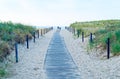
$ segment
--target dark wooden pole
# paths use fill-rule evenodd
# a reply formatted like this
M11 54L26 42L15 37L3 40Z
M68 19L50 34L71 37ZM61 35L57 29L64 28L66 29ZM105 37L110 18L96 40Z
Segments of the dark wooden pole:
M27 34L26 37L27 49L29 49L29 39Z
M18 61L18 43L15 43L15 52L16 64Z
M82 42L84 42L84 32L82 32Z
M110 38L108 38L107 41L107 59L111 58L110 57Z
M34 40L33 40L35 44L35 42L35 31L33 35L34 39Z
M90 33L90 42L93 42L92 35L92 33Z
M38 31L38 39L39 37L39 29Z

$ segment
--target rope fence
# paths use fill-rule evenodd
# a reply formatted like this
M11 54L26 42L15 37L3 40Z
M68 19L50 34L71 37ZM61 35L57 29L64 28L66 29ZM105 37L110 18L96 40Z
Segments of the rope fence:
M80 29L76 30L75 28L70 27L66 27L64 28L70 32L75 35L76 33L78 38L79 38L81 32L82 34L81 33L82 38L81 36L82 39L82 42L84 42L84 37L85 39L84 32L83 33ZM106 56L108 60L110 57L110 38L107 38L106 45L107 50L106 48L107 52L106 53L107 56ZM93 34L91 32L89 36L89 40L92 44L93 40Z
M53 30L53 27L51 27L49 28L38 29L37 31L33 32L33 42L35 43L37 41L35 41L38 36L38 40L40 36L44 36L46 34L50 31ZM17 46L20 45L16 42L14 46L15 48L15 60L17 64L19 60L19 50L18 52L19 47ZM30 46L29 41L29 37L30 36L26 35L26 48L29 49L29 44Z

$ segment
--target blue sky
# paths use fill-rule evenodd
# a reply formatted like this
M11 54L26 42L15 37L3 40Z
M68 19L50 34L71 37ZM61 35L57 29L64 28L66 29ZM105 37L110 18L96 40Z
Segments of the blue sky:
M9 21L18 22L26 24L41 26L67 26L74 22L79 21L90 21L94 20L111 19L119 19L120 17L120 0L0 0L0 20L3 21Z

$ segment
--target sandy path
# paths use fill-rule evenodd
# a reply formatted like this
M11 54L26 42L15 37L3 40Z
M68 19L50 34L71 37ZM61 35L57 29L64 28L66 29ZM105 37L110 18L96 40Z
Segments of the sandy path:
M72 56L74 61L78 67L80 72L81 78L82 79L120 79L120 56L113 57L108 60L106 59L102 60L98 58L91 54L88 54L87 48L86 45L88 43L88 39L86 38L84 43L81 42L81 38L74 38L72 34L69 32L65 30L62 30L61 33L62 37L63 36L67 47ZM37 40L37 41L34 45L33 40L30 44L30 49L26 49L26 46L24 45L20 45L19 48L20 58L19 63L13 65L9 70L10 70L12 75L5 79L47 79L44 77L46 77L44 73L44 68L43 70L45 56L47 49L48 46L51 38L53 34L53 30L44 36ZM90 50L89 53L91 53ZM12 59L14 59L13 56ZM95 50L94 52L96 52Z
M74 38L72 34L70 32L63 30L62 29L61 34L64 37L66 45L67 45L68 49L77 65L79 68L81 74L81 78L84 79L120 79L120 56L113 57L108 60L109 59L100 59L94 56L93 53L98 51L91 51L93 52L89 51L88 53L87 48L87 46L86 46L88 42L88 38L86 38L84 43L81 42L81 38ZM90 53L92 54L87 54Z
M10 76L7 76L9 77L5 79L45 79L44 68L43 70L45 56L47 49L48 46L52 36L54 32L55 31L50 31L50 32L45 35L46 36L40 37L38 40L37 38L35 43L34 44L32 39L30 43L30 48L28 49L26 49L26 45L19 45L19 62L14 64L11 64L13 65L9 67ZM12 56L11 54L11 57L13 61L14 59L14 51Z

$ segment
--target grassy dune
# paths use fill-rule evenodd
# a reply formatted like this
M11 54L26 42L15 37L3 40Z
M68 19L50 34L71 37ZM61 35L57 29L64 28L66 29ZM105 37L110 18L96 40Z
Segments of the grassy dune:
M35 28L31 26L18 23L6 22L0 22L0 62L3 62L5 58L9 55L14 48L14 46L15 42L20 43L21 43L21 44L25 42L26 38L26 35L28 35L30 40L31 39L32 39L33 32L36 31L36 28ZM3 68L1 64L0 67L0 78L6 75L7 73L5 67L4 69L4 65Z
M111 51L113 55L120 55L120 20L100 20L102 21L97 21L83 22L77 22L70 25L70 27L77 28L75 29L80 29L85 32L85 33L87 37L90 33L94 33L95 37L93 41L94 42L89 44L92 45L93 49L95 47L99 47L100 49L105 50L106 48L106 44L107 38L110 38Z
M6 57L9 53L10 55L10 52L13 48L15 42L22 43L24 43L26 39L25 38L26 35L29 35L30 40L32 37L33 32L36 30L36 29L31 26L26 25L18 23L14 24L16 23L8 22L0 22L0 60L2 61L4 57Z

